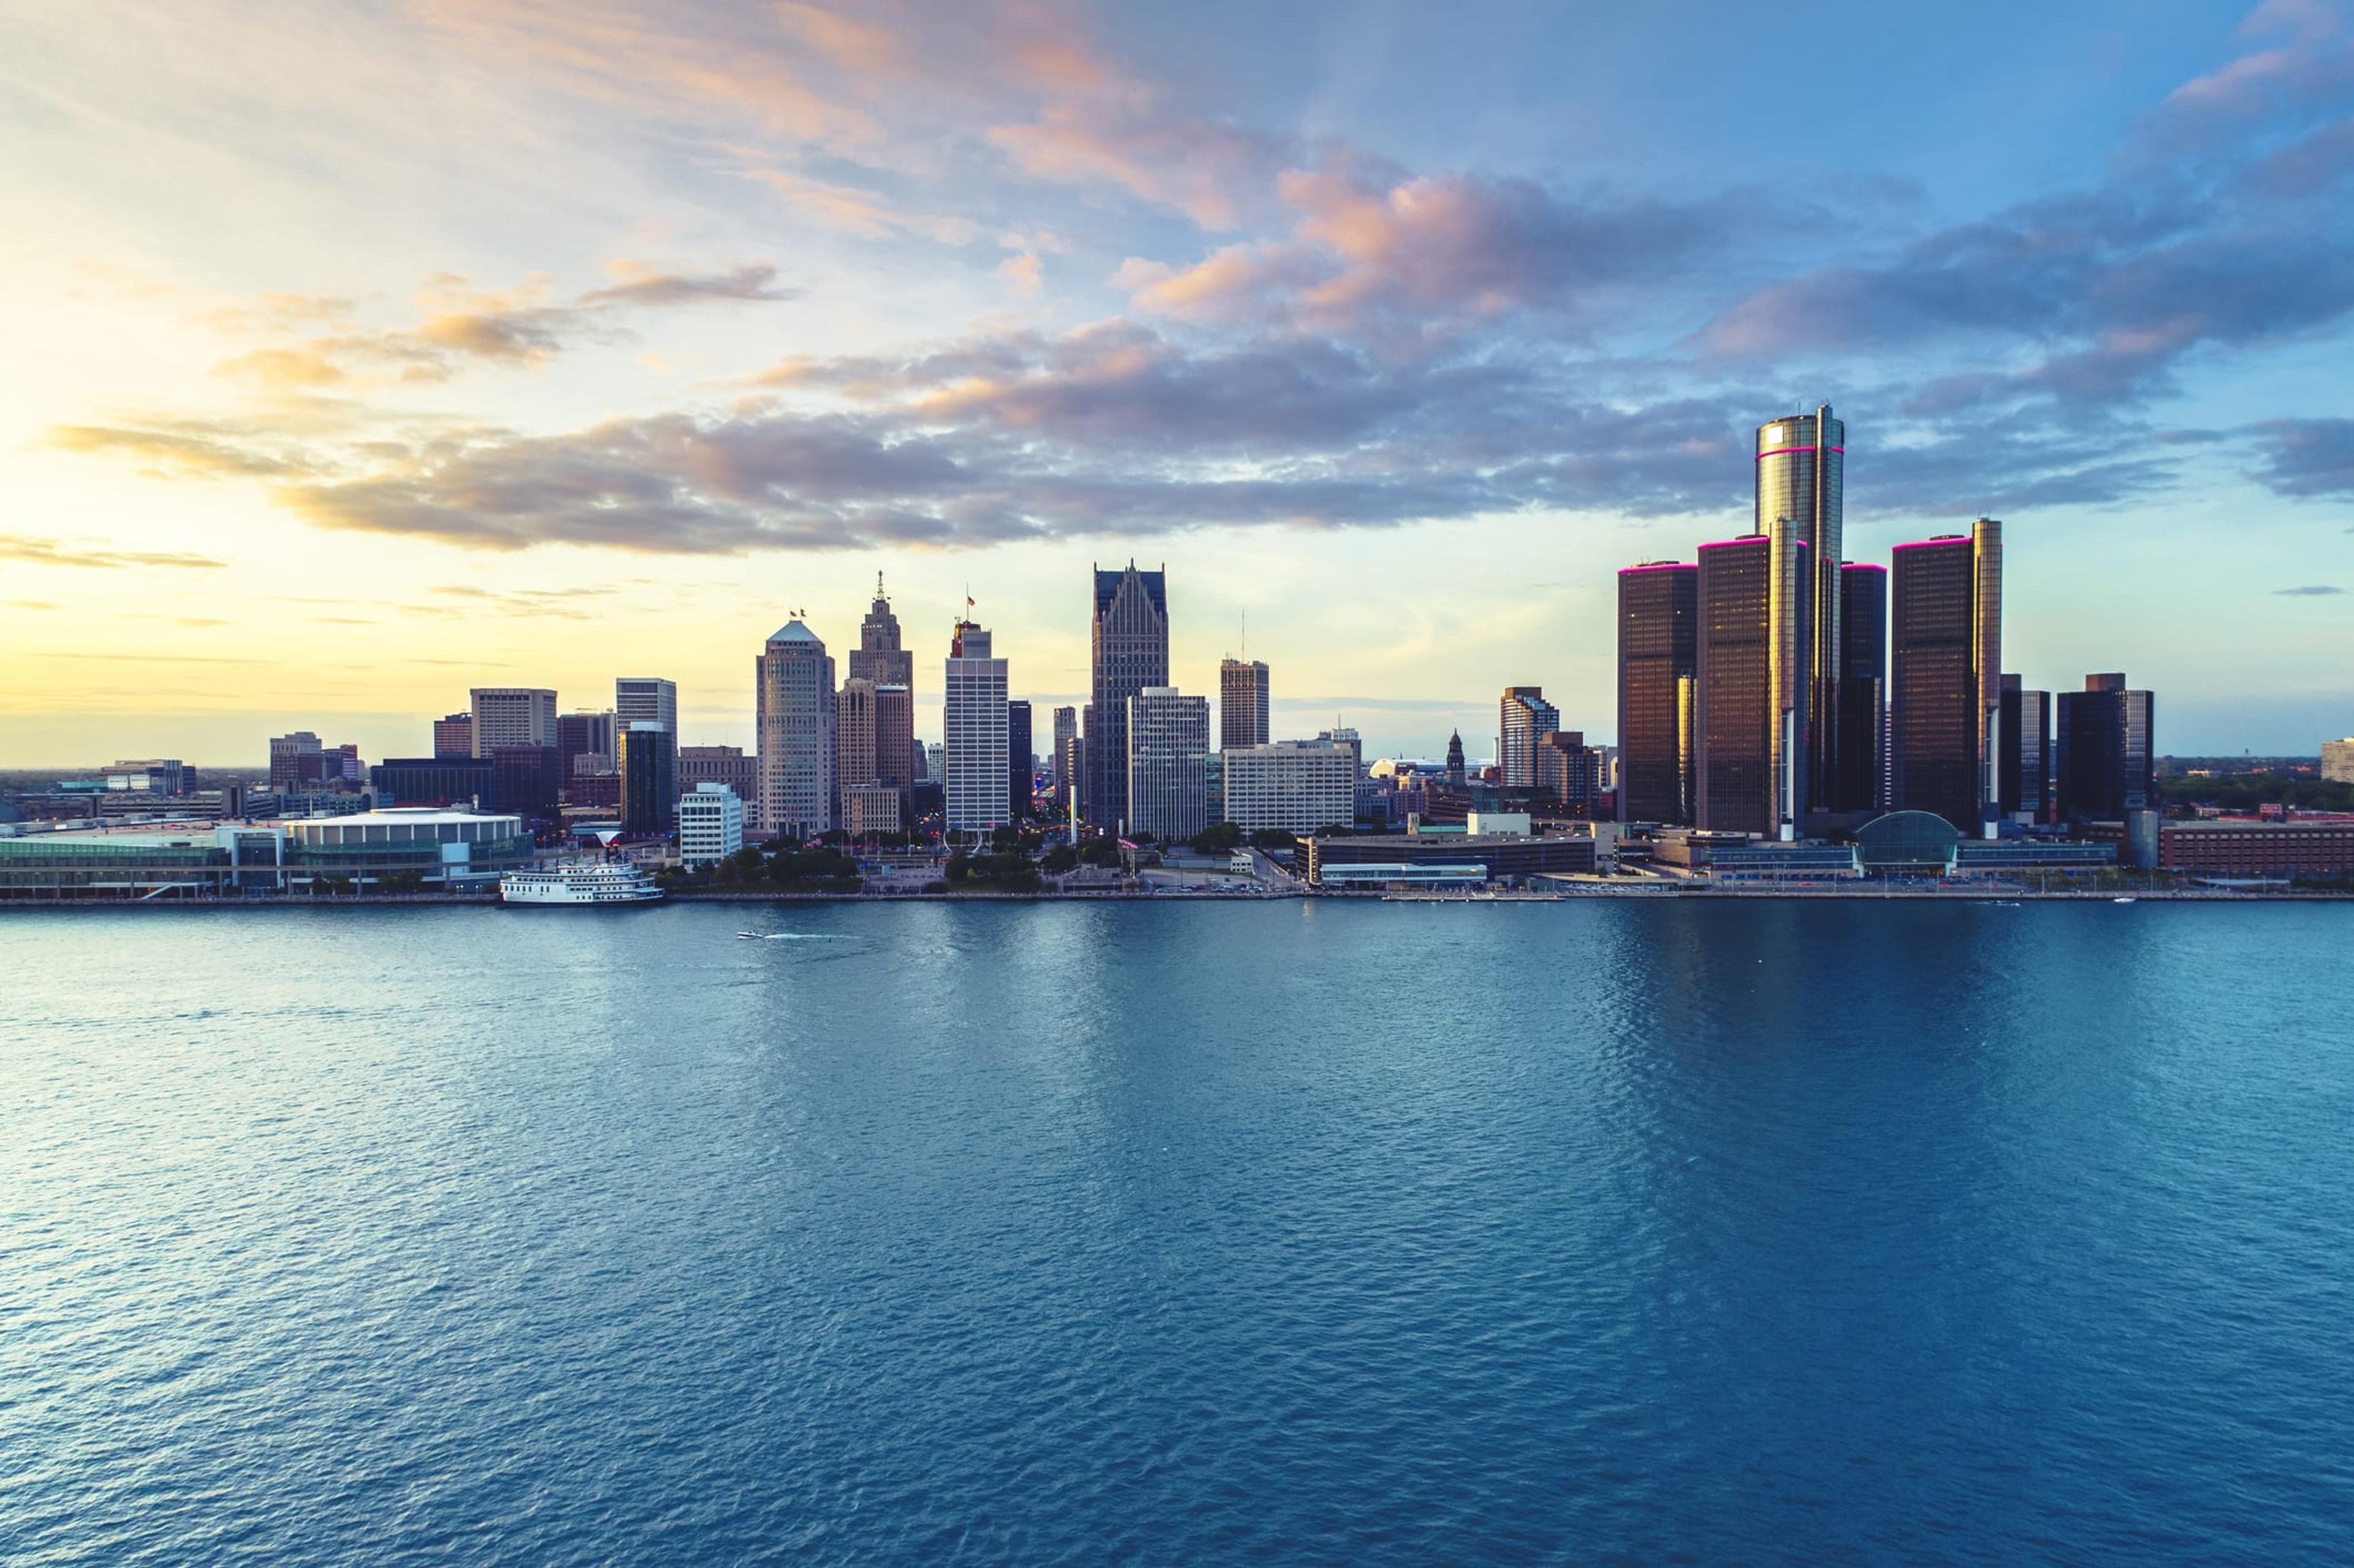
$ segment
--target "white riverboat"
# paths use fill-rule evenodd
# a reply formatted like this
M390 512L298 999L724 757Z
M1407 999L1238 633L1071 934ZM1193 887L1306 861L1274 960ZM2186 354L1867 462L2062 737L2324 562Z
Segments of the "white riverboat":
M503 902L515 905L606 906L659 901L664 895L649 873L622 862L587 862L563 864L551 869L517 870L502 876L500 886Z

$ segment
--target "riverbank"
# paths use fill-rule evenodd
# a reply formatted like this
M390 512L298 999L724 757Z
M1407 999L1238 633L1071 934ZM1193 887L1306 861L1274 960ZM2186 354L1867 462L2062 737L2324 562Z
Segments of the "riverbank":
M765 890L695 891L672 894L659 903L719 905L1148 902L1195 904L1256 904L1278 900L1461 904L1562 904L1600 899L1803 900L1925 901L1994 904L2117 902L2291 904L2354 902L2354 890L2266 891L2195 887L2130 890L2050 890L1856 885L1817 887L1724 887L1598 884L1559 892L1433 893L1299 889L1243 892L1193 892L1162 889L1123 889L852 893ZM350 894L240 898L127 899L68 898L0 900L0 916L9 911L114 910L191 911L268 909L509 907L496 895ZM657 904L603 906L607 908L646 908ZM588 906L531 906L531 909Z

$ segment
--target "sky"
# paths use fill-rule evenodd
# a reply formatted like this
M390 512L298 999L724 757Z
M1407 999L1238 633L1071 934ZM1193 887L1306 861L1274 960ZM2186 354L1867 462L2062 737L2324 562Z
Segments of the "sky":
M632 4L628 0L0 1L0 768L64 768L152 755L250 766L292 727L381 757L429 753L429 722L486 684L553 685L563 707L610 707L616 675L676 679L685 743L751 743L753 659L791 615L846 652L881 572L917 661L918 728L937 735L939 663L967 597L1037 710L1086 701L1090 565L1167 567L1175 683L1214 696L1221 655L1267 661L1278 735L1354 725L1373 756L1490 751L1498 691L1534 683L1596 743L1614 738L1614 571L1749 527L1755 426L1828 399L1846 423L1850 558L1996 515L2006 523L2006 667L2045 689L2115 669L2156 691L2161 751L2303 753L2354 724L2354 3L1810 6L1507 5Z

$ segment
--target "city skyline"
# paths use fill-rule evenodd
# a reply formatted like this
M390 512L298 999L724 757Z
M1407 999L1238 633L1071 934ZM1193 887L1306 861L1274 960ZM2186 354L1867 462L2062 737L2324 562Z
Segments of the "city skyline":
M1086 705L1090 655L1075 584L1088 562L1150 558L1183 585L1168 657L1177 687L1206 694L1250 620L1250 655L1276 668L1271 735L1356 727L1373 754L1437 755L1455 728L1488 749L1497 690L1538 683L1571 726L1606 738L1617 709L1612 572L1744 531L1756 422L1829 402L1847 423L1846 557L1884 563L1895 543L2004 518L2006 666L2040 690L2121 665L2167 697L2167 750L2299 753L2354 727L2354 402L2343 377L2354 30L2343 4L2115 5L1952 19L1935 38L1869 8L1825 14L1832 45L1808 48L1748 16L1698 36L1674 14L1565 21L1506 5L1473 27L1307 6L1188 29L1147 13L597 7L566 22L506 6L261 16L222 6L25 14L0 76L0 196L12 210L0 341L22 373L0 391L1 760L37 768L156 754L235 766L297 729L407 758L473 684L600 693L634 670L676 681L681 744L753 746L741 652L798 606L840 654L878 566L924 658L972 596L1040 705ZM1756 132L1797 90L1839 156L1799 173ZM915 729L940 734L940 692L919 676Z

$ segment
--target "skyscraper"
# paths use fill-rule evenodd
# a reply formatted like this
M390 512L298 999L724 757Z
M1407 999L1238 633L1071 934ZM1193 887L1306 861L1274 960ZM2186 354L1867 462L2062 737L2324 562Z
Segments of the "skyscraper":
M1466 785L1468 777L1465 755L1458 729L1451 732L1446 758L1446 779L1448 785L1459 789Z
M1693 722L1694 824L1704 830L1739 832L1787 840L1797 836L1806 683L1796 678L1795 652L1811 646L1806 602L1793 588L1810 582L1810 551L1787 527L1702 545L1699 548Z
M678 795L676 736L669 726L657 722L642 721L631 723L620 731L622 814L622 826L626 832L649 834L668 833L675 828Z
M473 756L487 759L499 746L557 744L557 692L548 688L473 688L470 693Z
M1008 799L1007 661L993 657L990 632L970 621L958 622L944 673L943 768L945 825L951 832L985 832L1012 821Z
M836 821L847 823L850 814L848 804L853 790L879 784L878 763L877 688L872 681L854 675L843 682L836 697Z
M1891 657L1892 806L1941 815L1965 835L1988 832L1998 807L1996 762L1999 743L2000 524L1982 517L1967 534L1897 546L1893 556Z
M756 662L756 730L760 766L760 826L765 834L801 838L822 833L833 826L836 706L834 664L817 635L796 617L772 635Z
M1269 734L1269 670L1265 662L1230 659L1222 660L1220 670L1219 749L1267 744Z
M1018 821L1030 816L1034 788L1036 760L1034 748L1032 704L1025 700L1009 700L1006 705L1007 720L1008 791L1009 820Z
M1543 700L1541 686L1508 686L1500 700L1499 749L1500 782L1504 789L1532 789L1535 785L1535 746L1538 736L1559 728L1559 710Z
M1825 403L1814 412L1775 418L1757 428L1755 532L1770 537L1786 523L1794 542L1806 547L1808 570L1795 575L1796 552L1778 548L1772 612L1775 618L1770 679L1776 689L1776 705L1794 720L1789 743L1796 755L1787 769L1789 800L1776 803L1792 825L1809 810L1839 809L1840 729L1839 692L1842 626L1840 569L1843 556L1844 425Z
M888 737L878 735L878 772L883 781L899 783L904 796L926 771L912 735L914 673L913 652L903 647L900 627L884 590L882 573L878 572L875 596L861 625L859 647L847 655L847 677L866 679L879 687L894 685L907 689L910 718L906 761L895 760L888 748Z
M655 723L667 726L675 736L677 729L676 684L671 680L651 677L617 677L614 714L617 725L622 731L634 723Z
M2062 821L2117 821L2128 810L2156 807L2153 743L2154 699L2150 691L2128 689L2123 673L2087 674L2082 693L2060 693L2055 705L2053 771L2056 815Z
M1128 726L1130 698L1149 688L1167 688L1169 676L1169 623L1164 571L1140 572L1132 561L1124 571L1093 571L1092 693L1085 715L1086 757L1089 776L1085 792L1087 820L1099 828L1116 828L1129 808Z
M1887 569L1874 564L1845 563L1840 568L1840 630L1838 774L1830 809L1857 813L1884 805L1884 718L1887 685Z
M557 746L567 779L578 772L616 772L619 766L619 743L616 714L610 711L578 711L558 715ZM595 760L591 766L583 769L578 759L585 756Z
M1050 764L1057 796L1066 798L1070 787L1076 780L1076 776L1067 767L1071 743L1078 734L1077 708L1072 705L1059 705L1053 710L1053 751Z
M2024 689L2020 675L2007 673L2001 676L1998 777L1999 807L2003 816L2027 824L2050 821L2052 729L2051 694L2045 691Z
M449 715L433 722L433 754L436 758L468 758L473 755L472 742L472 715L470 711Z
M1123 732L1129 751L1121 770L1129 792L1123 811L1129 834L1150 834L1163 840L1184 840L1201 833L1207 825L1207 759L1210 732L1208 699L1183 695L1175 688L1156 683L1129 697Z
M913 735L912 690L906 684L887 683L875 685L874 712L876 782L896 789L899 798L899 811L903 817L910 811L915 777L914 763L920 749Z
M1621 821L1689 825L1693 811L1693 694L1697 660L1699 568L1686 564L1655 561L1618 572L1618 690L1619 785L1617 813Z

